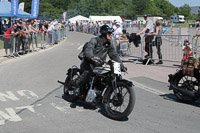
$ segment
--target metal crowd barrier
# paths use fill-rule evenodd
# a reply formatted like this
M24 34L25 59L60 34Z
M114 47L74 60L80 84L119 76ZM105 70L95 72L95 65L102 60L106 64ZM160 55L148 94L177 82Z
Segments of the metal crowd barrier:
M143 35L141 38L141 44L136 48L137 47L132 47L132 51L134 51L131 56L136 57L142 58L143 59L148 57L149 58L154 60L158 60L174 62L181 62L182 58L183 60L184 52L184 41L187 40L189 41L191 49L189 52L192 53L193 56L198 56L200 50L199 47L199 41L197 38L196 40L190 35L159 35L161 36L157 36L161 38L161 40L157 39L156 40L156 36L155 36L151 36L153 37L152 41L151 41L145 42L145 38ZM161 51L161 55L160 53ZM160 55L160 59L159 57Z

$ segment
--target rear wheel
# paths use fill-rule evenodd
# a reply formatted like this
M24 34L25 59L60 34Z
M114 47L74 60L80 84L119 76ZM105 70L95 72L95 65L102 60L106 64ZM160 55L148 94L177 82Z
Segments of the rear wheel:
M110 88L108 89L105 94L104 99L105 100L104 105L105 110L108 116L109 117L116 120L122 120L128 116L132 111L134 107L135 101L135 95L133 87L127 85L126 83L122 82L117 82L117 87L116 92L117 90L117 94L116 97L112 88Z
M64 95L66 100L70 102L72 102L76 101L78 97L76 96L74 91L75 87L75 85L74 87L71 83L76 81L74 80L80 76L80 75L79 71L75 70L74 70L70 72L69 72L67 77L66 78L64 86Z

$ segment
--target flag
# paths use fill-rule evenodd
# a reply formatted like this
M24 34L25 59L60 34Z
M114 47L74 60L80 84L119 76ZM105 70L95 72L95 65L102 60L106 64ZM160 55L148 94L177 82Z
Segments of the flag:
M67 12L64 12L63 15L63 21L67 20L66 19Z
M24 2L21 2L19 5L19 10L24 11Z
M17 17L18 13L18 0L11 0L11 16L13 17Z
M31 13L31 18L37 18L39 13L39 0L32 0Z

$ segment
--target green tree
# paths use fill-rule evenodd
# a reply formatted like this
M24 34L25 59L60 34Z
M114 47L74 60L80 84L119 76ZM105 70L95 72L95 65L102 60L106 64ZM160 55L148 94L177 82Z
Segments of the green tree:
M185 4L179 8L180 14L186 16L184 17L189 17L191 14L191 9L189 5L187 4Z

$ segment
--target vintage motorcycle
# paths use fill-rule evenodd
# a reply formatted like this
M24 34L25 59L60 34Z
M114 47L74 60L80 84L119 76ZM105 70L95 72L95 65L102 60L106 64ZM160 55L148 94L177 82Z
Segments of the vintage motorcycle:
M103 104L103 106L108 117L112 119L118 120L122 120L125 118L127 118L132 111L134 107L135 101L135 93L133 87L133 83L130 81L123 79L121 74L121 70L120 63L111 60L107 62L101 67L95 67L92 75L89 82L82 88L81 89L81 94L77 96L76 93L76 88L72 85L70 84L72 80L75 80L81 73L79 68L75 66L72 66L74 67L68 69L67 76L65 82L63 82L57 81L60 83L64 85L64 97L65 95L67 101L71 102L75 102L78 98L79 99L83 100L89 103L98 104Z
M178 100L182 101L180 102L190 103L195 101L200 98L200 78L199 65L199 61L196 59L192 58L188 58L188 59L182 61L181 69L177 70L178 71L174 74L167 75L169 76L169 80L168 81L170 84L169 90L173 90L174 94Z

